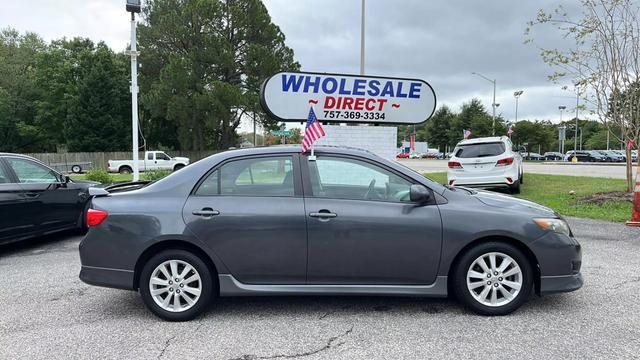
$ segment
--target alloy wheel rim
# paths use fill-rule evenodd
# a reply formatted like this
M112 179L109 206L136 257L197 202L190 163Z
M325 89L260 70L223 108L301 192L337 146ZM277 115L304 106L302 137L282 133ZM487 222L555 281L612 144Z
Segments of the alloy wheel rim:
M149 287L150 293L155 303L163 309L172 312L182 312L187 310L194 306L199 300L202 290L202 282L200 276L195 267L182 260L167 260L156 267L153 271L149 281Z
M466 280L468 290L475 300L483 305L493 307L498 307L506 305L512 302L517 296L522 288L523 280L523 276L522 271L519 265L513 258L506 254L498 252L491 252L479 256L470 266L467 273Z

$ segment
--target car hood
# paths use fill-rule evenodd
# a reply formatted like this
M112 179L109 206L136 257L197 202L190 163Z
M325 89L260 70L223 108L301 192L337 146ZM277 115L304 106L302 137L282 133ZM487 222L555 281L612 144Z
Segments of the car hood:
M73 183L77 185L80 188L84 189L88 189L89 187L93 187L101 184L98 182L87 180L73 180Z
M530 212L537 216L558 216L554 210L534 202L494 192L480 190L473 196L486 205L493 207L496 207L512 211L517 211Z

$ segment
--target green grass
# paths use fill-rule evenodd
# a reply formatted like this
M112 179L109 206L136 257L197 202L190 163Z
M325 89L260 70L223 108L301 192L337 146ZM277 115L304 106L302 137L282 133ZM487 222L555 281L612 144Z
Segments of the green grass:
M525 174L521 192L517 197L524 198L549 207L566 216L571 216L621 222L628 221L631 215L632 203L623 201L609 201L602 204L575 204L576 199L599 192L624 191L627 183L622 179L617 179L538 174ZM446 172L441 172L424 174L429 178L442 184L446 183ZM571 190L575 191L575 195L568 194Z

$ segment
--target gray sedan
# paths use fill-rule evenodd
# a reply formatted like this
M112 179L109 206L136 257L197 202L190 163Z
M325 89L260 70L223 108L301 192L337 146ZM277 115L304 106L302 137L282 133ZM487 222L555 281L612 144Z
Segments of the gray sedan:
M572 291L582 287L580 246L566 223L558 213L537 204L500 194L440 185L399 164L360 150L344 148L317 147L315 161L300 152L298 146L285 146L226 151L199 161L161 180L131 191L110 193L96 189L86 219L90 229L80 245L81 268L80 279L89 284L139 291L148 308L163 319L175 321L191 319L203 312L216 297L270 295L380 295L444 297L452 293L470 309L483 315L504 315L512 312L524 303L533 291L539 294Z

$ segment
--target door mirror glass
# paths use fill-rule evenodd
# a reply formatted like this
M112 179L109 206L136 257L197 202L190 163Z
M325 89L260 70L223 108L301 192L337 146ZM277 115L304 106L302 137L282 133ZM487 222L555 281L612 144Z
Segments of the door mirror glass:
M431 199L431 193L425 186L417 184L413 184L410 188L410 201L422 204L429 202Z

